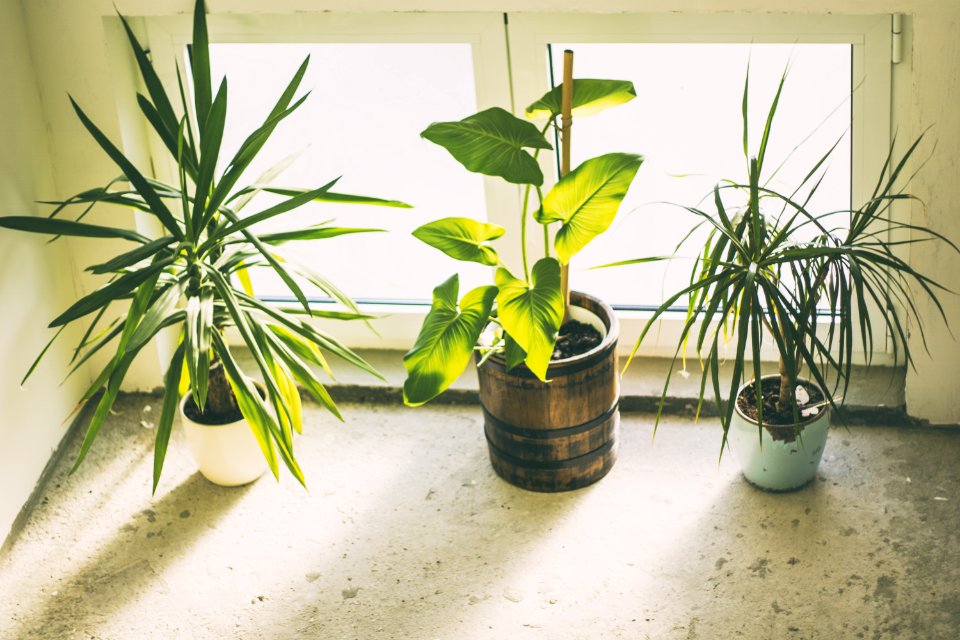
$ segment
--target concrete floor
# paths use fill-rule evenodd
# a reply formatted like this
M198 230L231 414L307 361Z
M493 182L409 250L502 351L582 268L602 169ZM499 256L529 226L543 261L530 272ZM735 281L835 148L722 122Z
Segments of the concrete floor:
M765 494L744 483L729 455L718 464L719 426L669 417L653 442L650 415L624 415L619 461L609 476L594 487L568 494L540 495L513 488L494 476L486 459L478 408L453 405L407 409L391 405L344 405L348 423L340 426L311 404L298 450L311 490L306 492L287 476L278 484L268 476L242 489L210 486L194 469L177 430L158 495L150 497L152 429L159 407L156 397L125 396L80 470L73 477L65 474L80 441L74 440L18 539L0 560L0 638L218 639L230 638L419 639L837 639L841 638L952 639L960 636L960 431L903 427L834 428L817 482L796 494Z

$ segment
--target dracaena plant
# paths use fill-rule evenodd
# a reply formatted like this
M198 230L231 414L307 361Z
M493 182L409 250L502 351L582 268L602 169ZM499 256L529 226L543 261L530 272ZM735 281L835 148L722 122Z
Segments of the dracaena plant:
M957 246L935 230L901 221L890 214L893 203L915 199L903 190L909 159L916 153L922 135L897 159L891 147L871 196L859 208L837 211L816 211L811 204L826 172L828 160L840 139L810 167L799 184L789 190L775 190L769 182L779 169L766 172L766 152L787 73L783 74L770 107L755 156L748 152L748 69L742 103L743 148L746 161L746 180L722 182L711 193L712 211L692 206L683 207L694 216L691 229L677 250L691 245L697 255L688 285L665 300L646 324L631 354L631 360L650 329L673 306L686 300L687 312L661 398L661 412L676 362L688 345L694 345L702 365L699 396L700 404L711 391L720 410L725 443L740 386L745 377L760 378L762 347L772 343L778 353L780 381L775 411L789 423L799 424L801 416L796 394L798 376L803 372L823 389L827 403L834 409L847 390L851 377L854 347L859 347L870 364L876 338L888 334L893 336L894 360L914 364L907 333L909 322L922 338L924 323L914 302L917 294L929 296L944 320L948 320L936 294L945 288L926 275L915 270L899 253L903 248L941 240L957 251ZM726 380L720 371L727 340L732 342L732 377ZM760 424L764 422L761 385L753 384ZM708 231L700 236L693 232L702 226Z
M100 396L73 469L82 462L110 410L133 360L160 330L171 329L180 335L164 380L164 396L156 433L153 478L155 492L163 465L179 395L189 390L203 414L225 415L239 410L247 420L275 477L281 460L301 484L305 479L294 454L293 432L302 429L298 383L336 417L343 419L326 389L313 372L313 366L329 371L324 353L332 353L377 376L376 370L334 337L312 326L303 316L366 320L348 296L321 275L290 257L282 246L287 242L324 239L370 229L341 228L325 223L263 233L257 226L313 201L346 202L399 206L403 203L333 192L335 180L313 190L271 187L272 170L248 187L237 184L277 126L303 103L307 94L295 98L309 61L305 59L262 124L249 134L229 161L221 164L221 148L228 102L226 77L213 93L204 2L196 0L190 61L194 98L187 96L178 66L179 93L169 98L144 49L120 15L147 92L136 96L144 117L176 162L180 179L172 185L144 175L70 98L77 115L94 140L120 169L120 177L56 203L49 217L11 216L0 218L0 227L51 235L117 239L135 245L87 270L109 279L105 285L79 299L50 323L57 336L71 323L84 322L87 326L71 360L72 374L97 353L109 349L112 357L83 395L81 403ZM253 295L246 270L254 266L270 269L280 277L301 306L283 310L260 301ZM131 229L133 217L117 210L116 227L81 221L95 204L117 205L151 217L162 231L153 238ZM262 377L266 398L262 398L240 367L227 341L226 328L235 327ZM345 311L312 310L298 281L310 283L344 305ZM240 209L262 190L284 198L277 204L246 216Z
M455 274L434 289L432 305L413 348L403 357L408 376L404 385L404 401L409 405L420 405L439 395L461 374L469 362L480 337L489 325L494 325L495 342L484 347L486 353L503 352L509 370L523 363L541 380L545 379L569 293L560 276L573 256L610 225L643 159L638 155L614 152L587 160L559 180L545 195L542 190L544 178L538 162L539 153L553 148L548 139L561 114L562 84L525 109L527 118L543 122L538 126L495 106L456 122L433 123L421 133L422 137L443 147L469 171L501 178L524 189L519 225L522 265L505 265L491 242L504 234L504 227L463 217L448 217L425 224L412 232L415 237L453 258L495 268L493 285L480 286L459 297L459 277ZM632 82L579 78L573 81L572 114L580 117L632 100L636 95ZM542 226L544 242L543 255L531 267L527 253L527 230L530 217ZM536 204L531 206L532 194L536 194Z

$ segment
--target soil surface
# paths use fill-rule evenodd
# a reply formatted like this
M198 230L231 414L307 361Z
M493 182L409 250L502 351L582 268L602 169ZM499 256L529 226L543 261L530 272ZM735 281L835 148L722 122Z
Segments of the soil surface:
M184 404L184 412L189 419L197 423L207 425L221 425L228 424L239 421L243 418L239 408L225 415L218 415L208 410L202 413L192 397Z
M586 353L601 343L602 337L599 331L593 326L573 320L561 326L551 359L558 360L567 358Z
M778 411L776 406L779 398L780 378L763 379L761 388L763 403L762 411L764 425L786 427L788 429L769 429L776 440L781 438L777 437L779 432L783 432L784 439L791 442L794 438L794 419L792 410ZM737 406L744 414L752 420L757 421L758 415L755 383L751 382L737 398ZM798 382L798 386L802 386L806 391L809 397L808 402L798 405L801 422L805 422L820 414L826 408L822 406L815 409L815 413L803 415L804 408L823 402L825 397L816 387L804 382Z

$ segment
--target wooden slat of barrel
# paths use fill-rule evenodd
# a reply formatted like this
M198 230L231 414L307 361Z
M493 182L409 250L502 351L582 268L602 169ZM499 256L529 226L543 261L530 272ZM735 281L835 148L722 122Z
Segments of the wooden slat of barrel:
M562 429L526 429L513 426L498 420L484 410L485 432L488 441L502 452L518 459L528 461L562 461L585 455L603 446L613 437L618 411L618 403L593 420L584 424Z
M619 410L612 419L612 437L601 447L585 455L568 460L544 462L521 460L500 451L488 441L488 446L492 467L501 478L517 487L537 492L559 492L580 489L596 482L605 476L615 464L618 451Z

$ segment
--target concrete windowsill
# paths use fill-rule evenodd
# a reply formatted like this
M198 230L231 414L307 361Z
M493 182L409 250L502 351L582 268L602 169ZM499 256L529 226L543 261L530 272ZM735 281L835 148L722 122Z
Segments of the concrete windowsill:
M917 422L906 413L904 395L905 367L854 367L851 385L842 405L843 419L852 424L884 423L889 424ZM404 352L397 350L371 350L356 350L385 377L385 381L333 358L330 364L337 378L329 384L331 394L338 401L381 402L401 402L403 384L406 374L402 360ZM637 358L623 377L621 391L621 408L626 411L656 412L665 381L671 362L664 358ZM680 371L680 363L675 367L663 411L670 415L693 415L696 411L701 376L699 363L695 360L687 360L687 372ZM439 404L479 404L476 368L471 365L447 391L431 402ZM709 390L700 415L709 416L718 413ZM249 356L240 358L242 363L249 371L256 368ZM776 370L766 365L763 372L771 373ZM729 364L720 369L730 375Z

